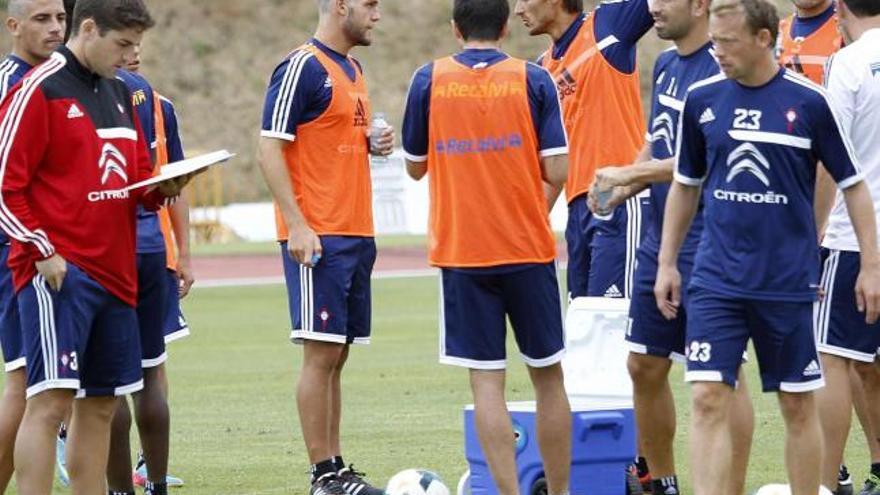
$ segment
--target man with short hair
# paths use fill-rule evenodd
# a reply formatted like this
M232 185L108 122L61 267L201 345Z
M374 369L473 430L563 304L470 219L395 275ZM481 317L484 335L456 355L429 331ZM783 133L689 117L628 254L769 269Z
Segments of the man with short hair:
M730 406L743 354L749 339L753 341L765 392L777 392L786 430L786 465L793 495L814 495L819 491L822 437L812 391L824 385L812 329L812 303L817 299L818 265L804 260L818 260L816 225L812 204L817 162L821 161L843 192L861 250L861 271L855 285L856 301L867 322L874 323L880 310L880 257L877 252L877 232L870 193L859 170L847 130L841 128L821 88L777 65L773 52L779 23L775 7L765 0L715 0L711 10L710 33L723 74L696 84L688 91L679 125L679 147L673 184L667 201L655 292L658 308L669 320L676 317L681 305L681 277L675 262L702 195L704 230L688 288L687 327L688 365L686 380L692 383L692 418L691 453L695 495L710 495L729 483L731 455Z
M276 221L287 285L292 326L291 341L303 344L303 364L296 391L300 422L311 467L311 495L381 495L383 490L372 487L352 465L346 466L341 453L340 432L342 404L341 375L351 344L368 344L371 331L371 301L370 278L376 255L374 236L369 154L389 155L393 148L393 133L390 128L369 140L370 103L362 68L349 54L355 46L371 46L373 26L380 20L379 0L318 0L319 24L313 39L292 52L273 72L265 102L259 152L262 171L276 204Z
M127 190L128 185L152 176L152 163L126 86L115 78L117 67L124 65L153 21L141 0L80 0L75 10L73 37L6 99L0 109L3 150L0 180L0 224L13 240L9 263L15 283L28 363L27 405L16 443L15 462L18 492L24 495L48 495L51 491L56 433L69 407L74 406L67 455L73 494L80 495L103 493L106 489L105 474L110 423L117 397L142 388L136 314L135 209L139 203L154 209L181 190L190 176L163 182L154 188Z
M16 434L25 408L25 392L27 379L25 369L25 353L11 273L7 266L10 244L7 235L0 230L0 336L6 373L3 396L0 400L0 493L4 493L13 473L13 454ZM32 67L43 63L62 42L67 19L61 0L10 0L7 5L8 16L6 26L12 37L12 50L0 65L0 101L4 98Z
M562 101L563 117L570 142L570 167L565 189L568 211L566 234L568 257L567 275L569 299L586 296L630 297L638 244L641 235L642 198L635 198L606 215L592 215L587 206L587 193L594 180L595 171L601 167L631 163L643 146L644 122L636 57L636 43L653 25L648 0L626 0L604 3L590 13L584 13L584 0L517 0L515 10L532 36L547 34L553 43L538 61L554 76ZM562 188L551 190L550 198L553 203Z
M679 493L675 467L673 443L676 427L675 402L667 379L673 361L685 362L691 353L686 348L686 297L681 312L672 320L666 320L657 308L654 291L664 210L672 176L678 137L678 121L687 90L692 84L716 75L720 72L708 34L709 0L655 0L651 7L658 37L676 42L674 47L659 54L653 73L652 111L647 136L648 142L633 165L622 167L606 167L596 171L596 185L590 193L591 210L598 209L598 194L611 193L609 205L614 206L650 187L651 213L645 235L640 246L630 313L630 323L626 337L630 350L628 368L633 381L635 412L639 428L639 442L652 476L652 491L657 494L672 495ZM739 382L732 405L730 434L735 454L732 459L730 483L726 488L729 495L742 495L753 429L753 413L744 374L740 369ZM702 211L698 211L694 223L679 254L678 265L684 279L689 278L702 231Z
M843 197L837 196L822 243L823 262L822 287L826 296L816 306L816 330L819 350L829 386L818 395L825 445L825 459L822 467L823 483L832 488L837 479L835 471L841 461L851 421L851 404L858 393L867 399L867 414L875 435L880 423L880 383L875 362L880 346L880 325L867 323L858 311L851 291L862 266L861 249ZM841 31L848 44L830 59L826 82L831 107L840 121L841 128L852 135L855 155L862 164L866 182L874 200L872 211L876 217L880 212L880 166L876 146L876 137L880 129L878 110L880 103L880 4L873 1L841 0L838 6ZM880 465L874 458L861 495L880 495ZM861 389L849 394L848 371L853 366L861 378Z
M414 74L409 92L404 127L404 145L409 175L417 180L428 174L430 194L430 263L442 269L440 363L468 367L474 400L475 425L483 452L499 494L517 495L519 491L511 424L504 397L506 324L508 317L536 392L538 440L550 495L568 494L571 451L571 412L563 384L561 364L564 348L559 292L555 271L555 240L550 228L545 184L557 189L567 180L567 141L554 82L550 74L539 66L509 57L499 49L508 31L509 8L506 0L455 0L452 21L462 52L425 65ZM500 90L489 94L479 89L489 86Z

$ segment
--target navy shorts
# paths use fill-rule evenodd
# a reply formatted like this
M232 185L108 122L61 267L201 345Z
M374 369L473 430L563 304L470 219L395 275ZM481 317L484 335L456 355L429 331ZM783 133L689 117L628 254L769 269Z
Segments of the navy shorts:
M640 249L639 252L629 316L630 320L626 335L626 339L631 352L665 358L684 363L688 298L686 289L682 290L682 303L675 319L669 320L662 315L657 307L654 289L658 267L658 256L656 250ZM682 287L687 287L693 267L693 256L684 255L679 257L678 268L682 278Z
M631 296L638 248L644 228L643 217L649 206L650 197L643 195L628 200L607 217L595 216L589 211L585 195L576 199L570 204L566 236L569 259L567 273L569 299L586 296L622 298Z
M37 275L19 291L17 296L27 359L27 398L49 389L66 389L77 390L77 396L120 396L138 391L143 388L138 320L135 309L108 292L99 284L74 265L68 262L68 271L60 291L53 291L41 275Z
M188 324L182 312L180 304L179 287L180 287L179 278L176 272L166 268L166 278L168 286L166 309L166 316L164 326L164 340L165 344L184 338L190 334Z
M855 288L860 269L860 254L856 252L821 249L821 255L823 266L821 284L825 294L824 298L814 305L814 323L817 345L819 352L869 363L873 362L880 346L880 322L869 326L865 321L865 314L858 311L855 298Z
M165 326L167 310L168 292L168 282L166 274L166 255L163 251L158 253L137 254L138 287L138 299L137 312L142 354L142 367L147 368L157 367L167 360L165 349Z
M11 272L7 265L10 246L7 244L0 246L0 345L2 349L6 372L14 371L25 366L26 362L22 332Z
M789 302L745 299L728 296L691 285L688 305L686 351L687 367L686 382L722 382L734 387L748 341L752 339L756 353L764 391L807 392L823 387L824 381L812 329L813 302Z
M440 362L474 369L491 370L504 369L506 365L506 342L507 318L509 318L523 360L531 367L546 367L560 362L564 353L564 338L559 290L554 263L518 265L488 269L443 269L441 275L442 281Z
M322 258L315 267L309 268L299 264L288 255L286 242L281 242L281 247L292 327L291 340L296 343L311 340L344 344L368 344L370 340L371 324L371 275L376 256L375 239L368 237L321 236Z

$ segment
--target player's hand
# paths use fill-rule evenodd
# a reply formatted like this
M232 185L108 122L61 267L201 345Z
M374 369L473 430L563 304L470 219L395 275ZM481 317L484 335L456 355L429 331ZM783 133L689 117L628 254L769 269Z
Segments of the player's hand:
M187 256L178 257L178 261L176 269L177 275L179 279L178 294L179 298L182 299L186 297L195 281L192 266L191 258Z
M676 266L665 266L661 265L658 270L654 290L657 306L662 315L669 320L674 319L677 315L681 300L681 276Z
M319 262L322 255L322 247L320 239L310 227L304 226L298 229L292 229L289 234L287 247L289 255L299 263L307 267L312 268Z
M865 313L865 320L867 324L874 324L880 316L880 263L875 263L871 264L863 264L856 282L855 290L857 307L859 311Z
M156 184L156 188L159 192L161 194L166 197L175 197L179 195L183 189L193 178L207 170L207 168L203 168L198 171L187 174L171 179L165 180Z
M624 186L614 186L611 190L610 196L605 207L600 206L599 196L601 192L596 183L589 191L587 199L589 210L594 213L602 216L611 214L619 205L624 203L630 197L629 188Z
M383 129L378 136L370 140L371 146L370 153L377 156L388 156L392 154L394 149L394 145L395 133L393 127L389 126ZM368 140L371 138L370 133L371 132L368 128L367 133Z
M37 272L45 278L51 289L57 292L60 291L67 272L67 263L60 255L56 254L44 260L38 261L35 264Z
M596 170L594 184L600 191L604 191L616 186L628 186L631 182L629 171L627 167L615 166L606 166Z

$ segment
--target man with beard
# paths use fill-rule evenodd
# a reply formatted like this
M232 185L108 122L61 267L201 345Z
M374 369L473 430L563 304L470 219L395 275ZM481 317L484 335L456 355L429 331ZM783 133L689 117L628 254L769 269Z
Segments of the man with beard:
M369 140L370 105L361 65L348 54L354 47L371 45L373 27L380 19L379 0L318 0L320 16L316 33L310 41L294 51L274 70L265 102L259 151L261 168L276 203L276 220L288 291L293 342L303 344L303 364L297 388L297 402L302 431L311 467L311 495L378 495L384 492L369 485L357 471L343 462L340 443L341 403L341 374L352 344L369 344L371 311L370 277L376 254L373 227L369 154L389 155L393 148L393 133L390 128Z

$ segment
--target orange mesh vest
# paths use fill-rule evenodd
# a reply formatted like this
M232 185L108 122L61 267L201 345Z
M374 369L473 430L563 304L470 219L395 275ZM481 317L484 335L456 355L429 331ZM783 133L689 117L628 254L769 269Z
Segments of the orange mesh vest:
M313 45L305 45L301 49L311 52L328 73L333 85L331 102L325 112L314 120L298 126L295 141L286 145L285 157L296 201L310 228L320 235L373 236L372 197L367 132L370 120L370 107L365 80L357 65L351 60L356 69L356 78L353 82L338 64ZM276 220L278 240L288 240L288 231L276 205Z
M156 137L156 145L154 174L158 174L162 166L168 164L169 160L167 146L167 139L164 115L162 111L162 103L160 95L154 91L154 121ZM166 253L166 264L168 269L173 270L177 270L177 256L175 239L168 207L162 207L158 212L160 227L165 243Z
M838 31L838 19L836 13L816 31L805 38L800 37L791 38L791 30L795 15L783 19L780 23L780 47L779 64L804 75L817 84L822 85L824 81L824 71L826 63L830 56L839 50L842 44L842 38Z
M434 265L444 267L482 267L523 263L547 263L555 257L555 242L551 231L541 176L538 141L528 102L526 65L524 61L510 58L487 68L475 69L462 65L450 57L434 62L430 102L428 167L430 196L429 243L429 260Z
M556 81L562 104L563 117L569 141L569 174L566 186L566 197L569 202L588 191L598 167L612 165L619 166L631 164L643 145L645 126L641 101L638 69L631 74L621 73L606 61L594 36L594 16L590 13L563 57L556 61L552 56L552 47L543 57L543 65L553 76Z

